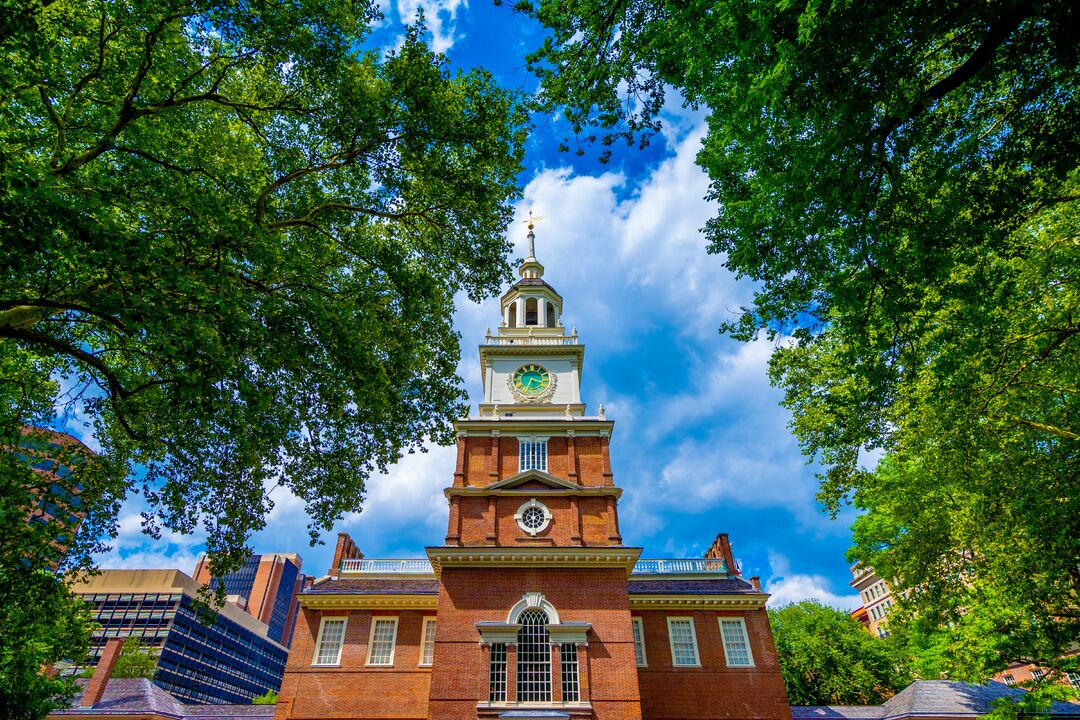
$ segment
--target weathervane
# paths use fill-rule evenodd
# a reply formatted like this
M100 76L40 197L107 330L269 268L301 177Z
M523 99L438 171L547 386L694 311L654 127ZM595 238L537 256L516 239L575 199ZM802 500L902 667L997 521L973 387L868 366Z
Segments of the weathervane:
M536 222L546 219L544 216L533 216L532 211L530 209L528 220L522 222L523 224L527 224L529 232L528 233L528 258L535 259L535 252L534 245L535 241L534 226Z

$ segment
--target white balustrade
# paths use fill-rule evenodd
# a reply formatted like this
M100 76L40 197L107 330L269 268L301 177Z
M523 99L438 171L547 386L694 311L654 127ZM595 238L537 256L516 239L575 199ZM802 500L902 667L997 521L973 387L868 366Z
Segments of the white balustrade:
M703 573L716 574L727 574L727 567L725 561L721 559L703 558L678 558L674 559L641 559L637 561L632 574L637 575L672 574L699 574Z
M511 345L556 346L571 346L579 344L577 336L492 336L488 335L485 340L486 345L506 346Z
M340 572L344 574L350 573L371 574L433 574L433 569L429 560L425 559L374 559L364 558L341 560Z

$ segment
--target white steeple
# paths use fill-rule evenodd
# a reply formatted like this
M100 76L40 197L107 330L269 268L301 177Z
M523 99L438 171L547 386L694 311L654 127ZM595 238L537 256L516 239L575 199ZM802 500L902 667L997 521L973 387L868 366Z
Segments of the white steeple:
M495 417L496 406L499 418L582 417L584 410L580 397L580 372L585 350L576 333L568 334L562 322L563 298L543 278L545 267L537 260L535 225L541 218L530 213L528 221L528 254L518 269L519 279L501 298L501 321L494 336L489 332L480 348L481 364L484 375L484 399L480 405L481 416Z

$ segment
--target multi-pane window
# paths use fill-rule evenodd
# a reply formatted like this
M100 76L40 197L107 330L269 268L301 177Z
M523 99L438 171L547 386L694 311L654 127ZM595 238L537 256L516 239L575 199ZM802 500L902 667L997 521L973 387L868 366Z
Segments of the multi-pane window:
M731 667L749 667L754 665L744 622L741 618L719 618L723 644L727 665Z
M560 647L562 698L564 702L578 702L580 698L578 651L577 645L565 644Z
M327 618L322 619L313 662L314 665L339 665L344 638L347 618Z
M1031 672L1032 678L1037 681L1041 681L1045 677L1046 673L1043 669L1033 669Z
M551 662L550 639L547 627L548 618L545 612L539 609L533 608L522 613L518 621L521 627L518 633L517 656L517 699L521 702L551 702Z
M436 618L424 618L422 630L421 665L431 665L433 662L433 658L435 642Z
M397 618L388 618L374 617L369 642L367 665L374 665L389 666L393 665L394 651L397 628Z
M506 645L502 643L494 643L490 647L489 701L494 702L506 702L506 686L507 656Z
M674 666L700 666L693 618L672 618L668 617L669 640L671 645L672 661Z
M647 661L642 618L638 617L633 617L632 622L633 638L634 642L635 656L637 666L647 666Z
M519 470L522 471L534 469L547 472L547 440L519 440Z
M1069 683L1073 688L1080 689L1080 673L1067 673L1067 678Z
M1003 679L1006 685L1011 686L1009 687L1015 686L1016 682L1014 676L1010 674L1006 674Z

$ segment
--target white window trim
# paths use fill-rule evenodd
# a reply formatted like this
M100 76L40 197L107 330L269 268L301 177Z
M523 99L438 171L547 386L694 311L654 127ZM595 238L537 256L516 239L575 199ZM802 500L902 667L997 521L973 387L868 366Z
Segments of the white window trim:
M756 667L751 646L749 635L746 628L745 619L741 617L718 616L718 626L720 630L722 643L724 648L725 662L728 667L737 668L751 668ZM733 664L728 655L728 644L723 632L723 622L734 622L740 625L745 642L747 655L749 662L745 664Z
M525 502L519 507L514 516L515 521L521 530L532 536L542 533L550 526L553 516L551 512L544 504L534 498ZM541 510L544 516L544 520L541 526L535 529L527 527L523 522L522 518L526 510L532 508L537 508Z
M340 666L341 655L345 644L345 637L347 630L348 620L348 616L325 616L321 618L313 655L311 665L315 667L331 667ZM337 622L342 620L342 642L338 649L336 661L330 663L318 663L317 661L321 653L324 636L324 627L327 621Z
M693 616L677 616L675 617L667 617L667 624L672 666L678 668L697 667L701 667L699 647L696 636L696 629ZM676 657L672 629L672 621L688 621L690 626L691 637L693 644L695 663L691 664L676 664Z
M398 617L376 616L372 616L368 642L367 655L365 666L374 667L393 667L396 653L396 637L398 629ZM371 659L375 630L377 621L390 621L393 625L393 633L391 637L391 643L390 656L388 662L382 663L373 663Z
M518 452L519 468L519 472L525 472L523 460L524 448L524 443L537 443L543 445L543 468L530 468L530 470L537 470L543 472L548 472L550 455L549 457L548 447L550 436L543 436L529 435L527 436L517 436L519 447Z
M428 625L436 622L436 616L425 616L422 621L420 640L420 652L418 666L423 667L431 667L434 662L425 662L424 659ZM432 661L434 653L434 642L432 645ZM437 624L436 631L437 633Z
M631 618L633 626L637 628L641 641L641 662L637 663L637 667L647 667L648 663L647 652L643 622L643 618L639 616L635 616ZM636 647L637 643L635 641L635 657L636 655Z

